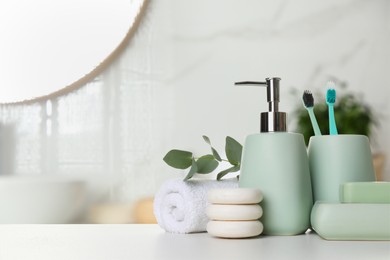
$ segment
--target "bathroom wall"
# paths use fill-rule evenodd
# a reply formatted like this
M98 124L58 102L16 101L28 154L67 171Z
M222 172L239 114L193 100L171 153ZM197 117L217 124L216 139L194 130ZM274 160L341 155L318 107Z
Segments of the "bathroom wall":
M349 90L359 93L375 110L379 116L380 126L376 129L372 145L373 152L383 152L390 156L389 117L390 79L386 76L390 63L390 2L385 0L364 1L364 0L300 1L282 0L277 1L259 0L235 1L231 0L197 1L168 0L164 1L152 1L146 25L153 27L153 66L159 78L158 83L160 87L171 90L174 96L173 117L165 120L172 120L174 128L171 134L172 139L165 149L177 148L189 149L199 153L205 153L209 150L200 137L204 134L208 135L219 150L223 150L224 139L227 134L243 142L247 134L259 132L259 112L267 109L264 89L253 87L238 87L233 85L234 81L247 80L262 80L266 77L277 76L282 78L282 97L281 110L291 112L300 102L300 98L290 94L292 88L297 88L300 92L305 89L325 91L325 83L330 79L346 83ZM386 163L385 179L390 180L390 164ZM290 114L289 123L290 130L294 130L294 120Z

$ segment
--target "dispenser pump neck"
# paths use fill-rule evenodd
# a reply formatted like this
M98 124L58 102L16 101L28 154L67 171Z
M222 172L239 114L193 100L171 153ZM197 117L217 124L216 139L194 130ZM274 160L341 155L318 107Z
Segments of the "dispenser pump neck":
M268 112L261 113L260 120L260 132L287 132L286 121L287 114L283 112L279 112L280 92L280 78L274 77L276 78L266 78L265 82L250 81L236 82L235 85L249 85L264 86L267 88L267 92Z

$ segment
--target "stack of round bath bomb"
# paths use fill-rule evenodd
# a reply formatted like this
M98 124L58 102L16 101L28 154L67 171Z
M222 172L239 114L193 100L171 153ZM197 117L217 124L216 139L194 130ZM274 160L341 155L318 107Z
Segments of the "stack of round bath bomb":
M259 219L262 215L262 209L259 204L263 197L260 190L251 188L234 188L232 189L214 189L209 191L208 196L208 200L210 204L207 209L207 215L210 220L207 225L207 232L213 236L227 238L241 238L252 237L260 235L263 230L263 226Z

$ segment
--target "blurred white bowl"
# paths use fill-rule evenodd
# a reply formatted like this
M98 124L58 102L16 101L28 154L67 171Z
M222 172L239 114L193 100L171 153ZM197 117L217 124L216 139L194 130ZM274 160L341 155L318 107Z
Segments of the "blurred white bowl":
M41 176L0 176L0 224L39 224L70 223L76 220L83 209L86 197L86 187L85 182L73 179L69 179L55 176L51 177Z

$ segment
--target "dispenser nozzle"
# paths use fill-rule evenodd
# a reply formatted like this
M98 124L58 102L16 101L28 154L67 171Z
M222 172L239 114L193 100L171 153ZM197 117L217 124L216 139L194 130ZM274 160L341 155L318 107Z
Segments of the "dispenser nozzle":
M280 78L266 78L266 82L248 81L236 82L235 85L252 85L259 86L259 85L268 87L267 88L267 101L269 105L268 113L269 112L278 112L279 108L279 100L280 102L279 93L279 84Z
M248 81L236 82L235 85L252 85L259 86L259 85L267 87L267 92L268 112L261 113L261 132L270 132L283 131L287 131L286 122L286 113L282 112L279 112L279 107L280 95L279 86L280 78L274 77L276 78L266 78L266 82Z
M243 81L241 82L235 82L235 85L267 85L267 82L263 82L251 81Z

